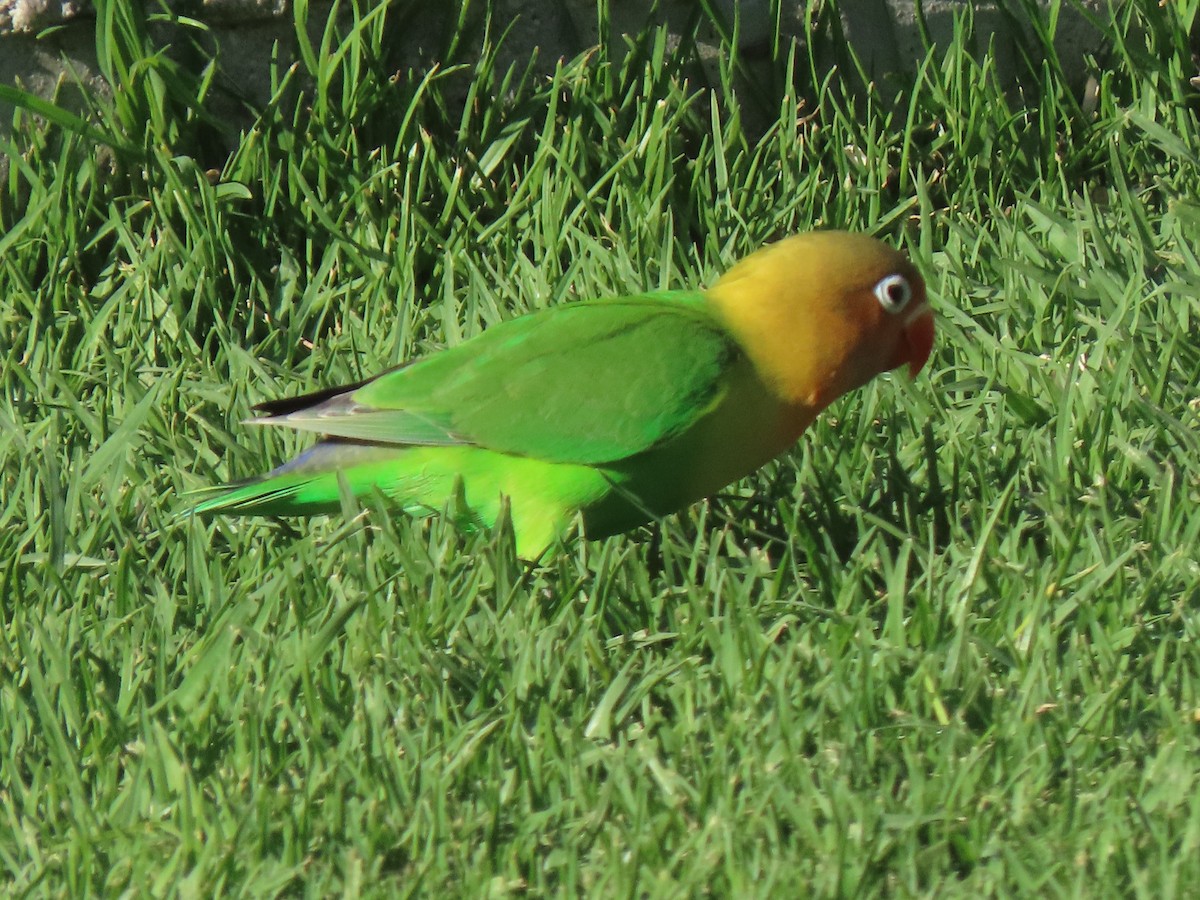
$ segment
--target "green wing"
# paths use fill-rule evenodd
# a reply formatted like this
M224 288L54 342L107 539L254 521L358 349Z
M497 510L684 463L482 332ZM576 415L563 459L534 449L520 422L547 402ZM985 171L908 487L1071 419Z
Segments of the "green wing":
M667 292L563 306L498 324L469 342L345 388L263 405L267 416L253 421L314 431L339 438L389 444L468 445L555 462L602 464L627 458L679 435L720 402L727 388L726 374L740 353L730 337L706 311L700 293Z

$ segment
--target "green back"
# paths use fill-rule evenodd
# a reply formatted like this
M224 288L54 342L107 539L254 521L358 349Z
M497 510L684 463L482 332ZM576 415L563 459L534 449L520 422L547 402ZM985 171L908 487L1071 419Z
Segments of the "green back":
M739 355L735 343L706 310L701 293L667 292L563 306L498 324L468 342L384 374L351 392L342 403L322 415L320 427L326 434L391 443L468 444L549 461L600 464L627 458L681 434L716 404L726 390L725 374Z

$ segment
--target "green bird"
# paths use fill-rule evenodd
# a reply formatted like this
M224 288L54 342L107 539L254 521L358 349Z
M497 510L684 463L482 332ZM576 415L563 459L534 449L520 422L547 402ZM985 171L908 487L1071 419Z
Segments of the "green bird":
M307 515L339 512L345 490L357 498L382 493L408 513L422 515L456 506L471 526L493 527L507 503L519 557L537 560L578 518L588 539L610 535L681 509L753 471L792 446L825 406L879 374L906 364L914 377L932 352L934 328L922 278L905 256L867 235L816 230L769 244L736 265L707 290L659 292L569 304L506 321L461 344L358 383L258 405L254 423L313 432L322 436L308 451L259 478L233 487L194 506L196 514Z

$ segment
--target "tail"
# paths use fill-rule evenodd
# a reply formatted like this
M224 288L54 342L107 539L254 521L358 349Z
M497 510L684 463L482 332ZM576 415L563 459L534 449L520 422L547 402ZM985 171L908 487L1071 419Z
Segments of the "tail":
M296 458L264 475L244 482L195 492L205 494L217 491L216 495L202 500L184 512L183 516L221 514L278 516L331 514L342 510L342 498L346 489L354 496L370 493L379 481L379 465L397 462L403 452L402 448L336 440L319 442Z

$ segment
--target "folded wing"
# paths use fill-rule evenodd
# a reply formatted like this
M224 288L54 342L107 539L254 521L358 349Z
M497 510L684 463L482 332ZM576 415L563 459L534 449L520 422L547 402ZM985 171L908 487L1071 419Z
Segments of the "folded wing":
M263 405L268 415L252 421L307 430L342 439L400 445L468 445L555 462L603 464L627 458L680 435L713 408L726 393L729 368L740 356L736 344L705 309L701 294L673 292L564 306L501 323L466 343L349 387Z

